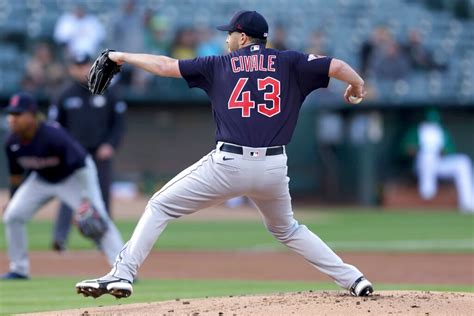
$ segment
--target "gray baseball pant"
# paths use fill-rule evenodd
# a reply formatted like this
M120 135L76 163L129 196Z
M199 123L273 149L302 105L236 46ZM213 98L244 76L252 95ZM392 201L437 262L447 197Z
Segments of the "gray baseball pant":
M8 204L4 214L3 219L5 226L6 238L10 263L10 271L25 275L30 274L30 265L28 255L27 235L26 224L39 209L52 198L56 197L76 211L84 198L90 201L92 204L108 223L108 229L100 241L101 248L107 258L109 264L113 264L118 253L123 246L123 242L120 234L116 227L106 213L104 203L102 199L97 178L97 172L91 157L86 157L86 166L78 170L62 181L58 183L49 183L42 179L37 173L33 172L28 176L18 189Z
M266 156L266 148L255 148L243 147L243 155L229 153L220 151L221 142L217 144L217 148L193 165L183 171L170 181L150 199L142 216L131 238L120 252L109 275L133 281L138 270L169 221L194 212L220 203L230 198L238 196L246 196L253 200L261 214L266 228L277 240L302 256L314 267L334 279L337 284L348 289L362 274L357 268L344 262L316 235L305 226L298 223L294 218L289 191L287 172L287 154Z

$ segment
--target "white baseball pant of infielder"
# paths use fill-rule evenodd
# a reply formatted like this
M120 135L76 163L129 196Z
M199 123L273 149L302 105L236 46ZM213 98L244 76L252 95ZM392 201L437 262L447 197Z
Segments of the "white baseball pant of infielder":
M49 183L41 179L36 172L32 172L25 180L18 189L8 204L3 218L5 225L6 235L8 246L8 254L10 261L10 271L29 276L30 268L28 253L26 224L41 207L54 197L56 197L76 211L84 198L90 202L107 222L108 228L106 232L100 241L100 246L107 258L110 265L113 265L116 257L123 245L123 242L120 234L116 227L105 211L105 206L101 196L97 175L97 171L92 158L88 156L86 159L86 166L77 170L71 175L59 183Z

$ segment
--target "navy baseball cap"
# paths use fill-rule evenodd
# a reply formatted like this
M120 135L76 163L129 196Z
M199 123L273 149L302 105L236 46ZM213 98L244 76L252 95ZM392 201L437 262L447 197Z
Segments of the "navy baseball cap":
M262 15L255 11L238 11L233 17L228 25L217 26L217 29L222 31L235 32L241 32L246 34L249 36L257 38L266 39L268 36L268 25L266 20Z
M10 99L9 105L5 108L5 111L10 114L20 114L25 112L29 112L36 113L38 109L38 106L34 98L29 94L24 92L20 92L12 96Z

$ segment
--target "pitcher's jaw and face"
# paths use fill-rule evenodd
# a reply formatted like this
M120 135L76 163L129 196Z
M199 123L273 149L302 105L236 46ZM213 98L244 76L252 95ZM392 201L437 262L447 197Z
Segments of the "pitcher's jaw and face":
M243 47L248 45L248 38L246 34L242 32L233 31L229 31L226 40L226 45L227 43L229 53L237 50Z

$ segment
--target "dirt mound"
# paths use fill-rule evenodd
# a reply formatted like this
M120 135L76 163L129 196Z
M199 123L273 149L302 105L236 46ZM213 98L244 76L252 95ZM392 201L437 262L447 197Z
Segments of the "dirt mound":
M317 292L284 293L263 295L197 299L178 299L170 301L114 306L107 306L96 308L86 308L73 310L42 313L36 315L174 315L190 315L194 316L209 315L314 315L365 315L369 314L376 315L391 315L395 314L410 315L471 315L474 308L474 293L432 292L398 291L378 291L376 295L367 298L353 297L346 293L333 291Z

